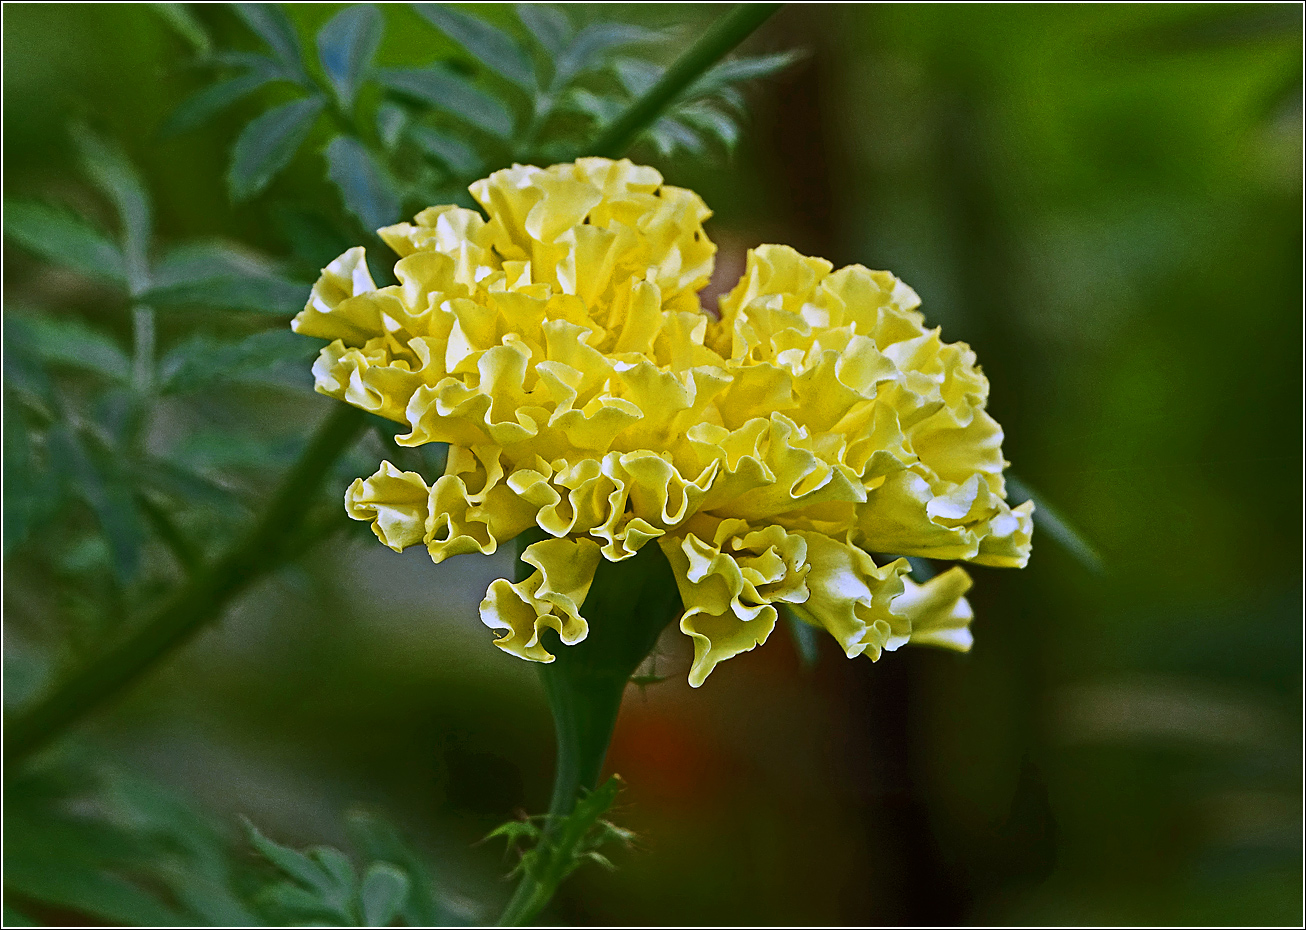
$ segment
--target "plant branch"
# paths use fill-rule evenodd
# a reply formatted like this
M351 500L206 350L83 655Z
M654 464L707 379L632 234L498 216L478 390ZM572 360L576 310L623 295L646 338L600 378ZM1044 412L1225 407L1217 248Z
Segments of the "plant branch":
M306 449L279 485L259 522L215 560L198 572L138 626L134 633L57 687L49 696L7 723L4 729L4 764L7 769L50 741L91 711L111 699L221 613L229 599L284 561L283 539L297 529L317 497L316 492L334 462L361 432L367 415L354 407L339 405L311 438Z
M719 19L682 55L668 68L661 78L606 129L595 142L589 154L618 158L683 92L783 6L779 3L741 3Z
M135 632L62 683L46 698L7 722L4 731L4 763L7 770L114 697L222 613L229 599L286 560L285 538L297 533L314 501L317 489L338 457L350 447L364 427L366 415L353 407L341 404L320 428L274 494L268 508L255 526L210 564L194 573L184 586L140 623ZM588 154L618 156L689 86L778 9L782 4L740 4L719 20L670 67L659 82L624 112L589 148ZM554 808L570 811L582 787L592 788L604 758L620 699L619 690L600 744L587 753L591 758L555 786ZM560 746L559 767L576 752ZM546 896L534 913L548 902Z

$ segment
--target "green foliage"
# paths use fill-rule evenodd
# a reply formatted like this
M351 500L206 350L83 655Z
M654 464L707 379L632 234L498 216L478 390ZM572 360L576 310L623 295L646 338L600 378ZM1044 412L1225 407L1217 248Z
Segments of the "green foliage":
M248 124L236 141L228 174L229 189L234 199L245 200L263 191L273 178L287 166L307 137L325 104L323 97L316 96L279 105L269 110Z
M920 289L946 336L971 340L992 377L1012 457L1038 491L1036 555L1029 571L986 599L974 656L911 656L823 681L822 692L848 705L793 700L788 688L757 689L749 715L766 723L763 741L731 733L715 762L747 747L750 777L695 782L693 816L669 818L656 855L617 879L636 885L630 912L658 924L688 913L703 922L1286 923L1300 916L1300 462L1292 428L1299 371L1288 313L1300 305L1300 10L1289 6L1088 8L1078 11L860 7L814 39L820 43L824 148L789 139L783 164L739 158L738 198L713 200L738 233L784 216L786 181L795 181L791 220L831 219L839 250L893 269ZM76 108L112 125L149 183L134 185L106 137L61 146L83 174L28 186L23 175L6 200L9 245L3 346L7 700L20 712L81 656L100 654L184 573L203 572L304 448L307 404L283 407L285 387L302 391L312 348L284 331L318 268L360 239L360 227L459 196L468 181L514 160L546 162L579 152L660 76L682 38L620 22L591 22L620 8L463 6L445 25L387 5L384 69L368 71L368 14L156 3L169 43L139 30L151 58L121 42L123 28L52 33L26 59L49 57L49 69L13 69L9 167L48 151L31 144L16 100L61 121L60 97L79 93L67 59L102 45L134 70L114 109ZM296 903L314 892L253 853L228 825L184 818L157 785L132 796L94 759L81 776L60 772L56 759L10 775L6 788L4 924L239 924L321 920L275 906L262 890L280 883ZM374 818L351 818L349 853L307 855L316 866L357 891L354 919L394 918L412 926L484 922L451 905L428 862ZM152 139L210 126L202 144L225 152L263 111L294 102L324 102L284 167L236 211L213 211L223 172L162 168L184 142ZM704 78L644 137L642 155L728 152L740 130L746 72L715 88ZM848 770L825 752L770 779L759 760L830 708L881 715L847 744L871 757L866 791L831 798L818 779ZM848 886L812 849L913 850L903 867L872 870ZM399 205L371 181L351 195L329 153L379 167ZM341 522L338 479L292 547ZM819 174L801 153L839 154L826 179L839 192L833 211L805 181ZM1094 565L1085 535L1112 558L1108 574L1045 557L1063 541ZM169 120L151 110L157 88L204 78ZM154 192L163 233L143 245L137 189ZM407 469L441 472L440 461L405 460L379 427L366 438ZM505 61L482 61L481 14L493 19ZM700 881L714 863L747 861L749 880ZM1026 779L1018 751L1039 756L1042 779ZM361 737L344 720L330 737L346 749ZM720 830L721 817L745 816L749 831ZM1060 861L1045 881L1047 831ZM1247 452L1236 474L1221 449Z
M1100 575L1105 569L1103 560L1094 546L1040 495L1038 495L1023 482L1012 476L1008 476L1009 497L1014 505L1033 499L1035 505L1034 518L1035 526L1045 537L1068 553L1088 571Z
M702 156L713 144L730 152L739 138L739 121L744 115L745 105L737 85L775 74L792 65L803 56L793 51L769 55L737 58L723 62L712 68L687 89L664 116L655 122L647 133L647 138L660 155L667 157L680 153ZM662 77L664 69L644 59L622 58L613 61L613 68L624 94L611 101L585 94L573 97L573 104L593 116L600 126L608 125L626 102L647 93Z
M418 12L438 29L459 44L474 58L484 66L528 94L536 90L535 70L526 52L512 37L481 19L443 4L421 3L414 5Z
M6 235L48 261L81 273L97 276L115 284L125 284L127 279L126 262L121 249L84 218L43 203L6 200L4 207Z
M44 709L104 671L85 656L117 656L160 615L181 628L189 608L217 613L225 596L203 586L216 571L245 581L296 556L344 524L334 483L329 501L316 501L316 480L298 491L292 477L307 468L358 472L346 450L357 426L331 420L310 446L302 428L266 430L266 409L311 388L309 369L317 345L288 331L288 318L303 306L314 273L360 237L432 203L461 199L470 180L515 160L543 163L583 152L603 124L570 103L577 94L610 119L633 97L616 76L618 57L640 51L664 61L677 51L672 37L623 23L575 23L570 10L524 3L511 30L444 6L423 5L411 21L432 40L437 29L458 47L455 57L400 67L376 67L390 14L370 5L347 6L306 38L275 4L151 5L189 52L203 83L158 125L162 139L202 129L220 116L234 119L225 183L231 204L286 247L282 258L242 242L163 235L177 223L169 202L152 203L155 183L120 145L79 121L68 130L77 181L57 188L76 209L30 194L6 199L6 236L39 286L28 301L11 301L4 319L5 558L51 601L54 615L31 627L30 661L13 658L12 710ZM353 815L348 828L359 858L325 845L298 851L247 828L259 864L219 826L157 785L128 779L84 749L74 758L43 756L42 767L15 771L6 782L6 923L23 924L65 912L103 923L248 925L293 923L451 925L473 923L470 910L447 896L427 861L375 816ZM607 862L599 847L630 837L599 819L615 793L615 781L593 793L524 859L554 886L584 861ZM377 424L376 437L389 457L434 479L444 468L443 448L398 448L391 423ZM303 519L278 523L288 499L276 495L252 537L243 526L282 471L302 500ZM732 118L720 118L717 136L737 134Z
M485 839L505 839L509 851L520 856L510 875L525 875L534 887L536 895L546 901L558 884L587 862L593 862L611 870L614 866L600 850L616 844L627 848L634 844L634 834L601 818L611 808L622 785L621 779L615 775L583 796L569 815L558 817L543 816L507 822L489 833Z
M317 41L320 62L341 108L348 113L352 109L357 91L368 73L381 41L383 30L381 16L374 6L359 5L346 8L336 15L318 34Z
M4 865L6 902L22 902L32 916L52 908L112 924L258 926L268 920L250 905L257 877L243 862L224 830L165 788L100 764L87 752L79 749L22 774L7 774Z
M141 578L144 550L166 511L186 521L185 511L197 505L172 482L160 484L154 478L165 471L195 484L207 481L170 461L148 441L160 396L194 393L254 375L262 382L298 387L303 383L265 377L282 362L306 363L307 345L284 330L284 320L301 306L307 284L285 277L278 265L244 249L220 242L181 243L164 249L153 240L151 200L142 179L122 151L81 125L72 132L81 171L111 205L120 229L114 239L97 230L88 218L33 199L7 204L6 235L44 261L97 280L104 291L101 313L94 318L14 306L6 316L4 388L7 412L7 499L16 502L6 541L9 554L28 540L39 525L56 541L83 506L97 523L104 539L102 577L116 587L146 597L162 578ZM224 336L193 330L199 318L179 315L166 346L156 344L156 313L217 309L247 315ZM146 519L139 511L141 499L155 501L156 519ZM123 346L117 333L124 325L132 331L132 346ZM250 323L275 329L249 334ZM175 551L179 539L159 541Z
M325 845L301 851L273 842L247 821L244 830L258 860L230 832L166 786L125 772L100 760L85 747L75 747L31 770L6 778L6 907L20 903L29 915L41 915L51 907L110 924L260 926L311 923L345 926L390 926L397 919L410 926L446 926L470 924L470 914L435 885L429 863L401 839L392 824L374 815L351 814L350 833L366 864L359 870L345 852Z
M320 149L346 210L369 233L443 197L491 163L569 158L662 75L663 67L650 59L621 57L636 46L656 53L667 37L632 24L595 22L578 29L564 10L540 4L520 4L516 9L525 34L514 35L476 16L439 3L414 5L424 21L460 46L467 56L458 62L436 61L421 67L372 67L385 33L383 17L372 5L346 6L319 30L316 40L323 81L309 74L294 26L275 5L239 4L238 14L272 54L228 52L207 55L198 63L228 74L189 97L163 128L169 134L192 129L276 81L294 83L299 98L277 104L249 122L235 140L228 177L231 196L240 201L257 195L288 167L320 125L328 134ZM647 142L660 154L727 152L737 143L744 104L737 85L787 68L795 58L789 53L731 60L705 73L647 133Z
M390 926L398 917L411 926L448 926L468 923L467 915L457 907L444 902L432 882L430 866L400 840L393 827L372 816L356 814L350 820L351 832L364 855L365 866L359 870L345 853L333 847L319 846L300 851L274 842L246 821L246 828L251 844L280 876L262 888L256 897L264 910L290 922L340 926Z

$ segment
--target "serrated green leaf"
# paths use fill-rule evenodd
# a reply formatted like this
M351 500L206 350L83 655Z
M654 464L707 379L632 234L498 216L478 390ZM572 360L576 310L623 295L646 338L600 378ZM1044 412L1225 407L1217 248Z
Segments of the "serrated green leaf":
M0 315L0 323L3 327L3 379L5 387L20 395L22 401L33 408L42 421L48 421L55 418L59 405L52 383L39 356L29 342L29 335L20 324L22 320L35 315L35 311L22 313L11 311Z
M280 881L269 886L258 894L258 903L276 910L298 923L314 918L320 919L325 918L336 920L335 924L310 923L309 925L341 925L346 926L354 924L351 914L343 913L313 892L301 886L288 881Z
M591 861L599 865L609 871L616 871L616 866L607 857L596 851L591 850L582 854L578 859L577 866L585 861Z
M270 441L225 431L201 429L184 438L173 451L175 457L195 467L220 470L243 469L257 470L281 467L293 460L300 447L298 443L289 439Z
M351 892L358 880L357 874L352 864L347 856L339 850L328 846L319 846L309 850L309 856L321 866L331 877L339 888Z
M717 64L696 81L686 92L685 97L691 99L709 95L727 86L772 75L802 59L806 54L801 51L792 50L768 55L735 58Z
M183 38L202 56L208 53L211 47L211 42L205 29L193 15L184 3L155 2L148 4L177 34Z
M277 328L266 332L257 333L235 342L223 342L204 335L192 336L165 354L159 364L160 390L165 393L187 394L208 389L212 385L228 381L234 381L266 383L273 367L287 364L301 367L306 372L310 361L318 348L311 341L286 329Z
M401 203L396 184L387 171L358 140L348 136L337 136L327 148L328 177L340 190L345 206L370 232L392 224L399 219Z
M48 765L20 776L11 773L6 780L4 873L5 893L45 904L47 908L72 911L111 925L185 925L193 923L189 916L167 905L117 871L139 873L142 866L158 860L158 852L148 840L88 812L84 803L75 810L67 803L74 798L84 801L88 792L97 791L98 783L81 767L71 768L65 763L53 769Z
M74 368L95 373L114 381L127 384L131 376L131 362L126 353L108 336L72 318L56 318L47 316L26 315L12 319L12 330L29 350L48 364Z
M694 154L701 153L705 147L700 136L679 120L669 117L664 117L656 121L647 134L657 150L664 157L669 156L682 149Z
M194 243L171 250L156 266L154 272L155 285L143 298L152 306L162 309L193 307L247 311L280 316L290 315L302 309L310 289L309 284L286 279L266 263L222 243Z
M474 150L454 137L426 126L416 126L410 130L409 135L413 142L426 154L442 163L455 175L461 178L474 177L480 170L483 161Z
M737 87L723 87L710 96L712 100L725 109L741 117L747 113L747 104L745 98Z
M265 922L225 883L206 876L193 874L187 862L160 867L160 878L180 904L207 925L221 927L253 927L264 926Z
M295 77L289 74L281 63L263 53L240 51L220 51L213 54L205 63L216 66L247 69L251 73L262 75L270 81L288 81L292 83L299 83Z
M335 886L333 879L326 871L301 852L279 844L265 836L247 819L242 818L250 842L263 857L283 873L306 887L320 891L327 891Z
M142 525L133 493L119 474L115 475L95 458L66 424L58 424L49 433L50 454L70 480L72 489L88 504L95 515L110 551L114 575L120 584L128 584L135 575L140 562L140 551L143 540Z
M376 927L388 926L403 906L409 890L410 882L408 876L396 866L386 862L378 862L369 867L363 880L360 895L361 910L365 925Z
M610 97L602 96L584 89L578 88L569 92L564 99L564 108L589 115L601 126L605 125L615 119L625 108L620 102Z
M633 97L638 98L647 92L660 78L664 70L661 66L641 59L624 58L613 61L612 66L620 84Z
M461 46L490 69L525 91L533 93L536 89L534 70L530 58L511 36L478 17L465 13L443 4L419 3L414 8L438 29Z
M84 125L74 124L70 131L83 172L113 203L123 230L123 251L126 258L129 283L134 294L138 293L148 285L146 261L152 234L151 203L144 184L137 171L120 147L101 138Z
M234 5L236 12L251 30L257 34L272 50L289 76L307 87L312 86L306 74L301 43L292 23L276 3L238 3Z
M326 103L322 97L316 96L290 102L269 110L251 122L236 140L227 177L231 197L238 201L247 200L264 189L277 173L287 166L305 140Z
M563 11L553 6L541 3L516 3L515 8L518 18L547 52L556 59L570 43L574 30L571 23Z
M408 111L402 106L388 101L378 105L376 116L376 124L378 136L384 148L388 151L392 151L396 146L402 137L409 121Z
M367 75L380 44L383 32L383 20L378 10L370 4L360 4L347 7L335 15L317 34L317 45L321 64L342 108L351 111L359 87Z
M116 926L184 926L189 923L185 916L124 879L74 861L61 860L42 863L38 866L23 857L6 854L5 887L7 892L57 908L93 916Z
M145 257L150 245L150 197L140 176L119 145L104 140L83 124L73 124L70 133L83 172L114 206L123 230L123 252L127 259L127 272L134 288L144 286Z
M250 95L277 78L255 72L249 72L204 87L178 105L160 128L160 135L165 138L171 137L198 127L225 109Z
M276 316L290 316L302 309L309 290L306 285L274 277L214 277L150 291L147 297L151 304L161 309L192 307L245 311Z
M402 909L403 921L410 926L448 926L478 923L464 905L453 901L436 886L428 863L405 842L391 824L370 813L355 810L350 812L346 824L352 842L370 861L385 861L394 863L401 867L410 878L411 884Z
M101 232L81 217L39 202L6 200L4 204L4 231L6 235L46 260L123 286L127 284L126 262L121 250Z
M209 507L213 513L242 513L246 508L243 500L230 489L209 477L199 474L193 470L197 463L156 459L149 459L138 465L142 484L191 505ZM185 450L184 449L171 453L179 459L184 458Z
M739 139L740 134L738 124L730 117L714 107L703 103L698 103L676 108L677 118L703 133L714 137L724 145L727 150L733 150Z
M603 63L606 55L614 49L651 41L657 37L657 33L635 25L622 23L594 23L585 27L557 58L554 81L555 87L563 87L579 75Z
M500 838L505 838L510 846L525 840L534 842L538 840L542 834L541 829L534 824L523 820L513 820L505 823L496 828L486 835L485 840Z
M166 288L183 285L196 280L232 277L248 277L259 278L276 276L275 267L246 248L220 240L198 240L169 248L155 266L152 275L157 287Z
M4 507L0 509L3 522L3 552L6 557L23 543L33 526L37 507L36 468L33 460L30 434L23 412L6 403L7 410L3 420L3 461Z
M378 81L390 90L462 119L499 138L508 138L513 131L514 120L507 108L497 99L460 76L446 69L433 66L425 68L405 68L383 69L377 72Z
M223 831L169 789L149 781L110 770L106 776L106 796L101 801L106 816L114 826L145 839L150 852L149 873L169 889L179 904L203 923L219 926L257 926L263 923L246 905L236 888L233 851Z
M612 842L617 842L627 846L632 845L636 837L635 833L628 829L619 827L609 821L599 820L593 832L593 838L591 842L594 847L605 845Z

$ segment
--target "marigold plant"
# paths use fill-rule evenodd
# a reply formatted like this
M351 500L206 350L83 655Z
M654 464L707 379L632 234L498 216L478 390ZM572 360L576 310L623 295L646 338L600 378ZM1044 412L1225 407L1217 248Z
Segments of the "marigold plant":
M658 171L626 161L588 158L544 169L518 165L474 183L470 191L487 215L454 206L433 207L379 234L399 254L393 286L376 287L359 247L326 267L293 329L329 341L314 367L317 390L407 426L398 444L449 443L447 468L433 484L389 464L349 487L345 506L393 550L423 542L435 561L469 552L489 553L529 530L540 536L520 557L536 570L522 581L495 580L481 605L481 617L506 652L540 663L555 660L541 634L552 629L565 647L587 638L586 598L601 561L622 562L652 543L667 557L683 606L679 628L695 642L690 684L700 686L717 663L764 643L777 623L777 604L833 636L847 655L878 657L909 642L969 649L969 576L958 566L918 585L904 555L1021 568L1029 557L1032 503L1013 508L1005 501L1001 427L984 411L989 388L971 350L925 327L916 293L892 275L855 265L840 269L777 244L749 251L745 275L712 314L697 297L712 274L715 248L702 227L711 212L695 193L665 184Z

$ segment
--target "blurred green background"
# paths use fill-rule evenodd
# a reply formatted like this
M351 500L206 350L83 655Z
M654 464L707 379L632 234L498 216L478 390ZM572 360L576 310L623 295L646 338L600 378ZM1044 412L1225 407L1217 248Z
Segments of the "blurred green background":
M921 293L927 318L978 351L1015 474L1049 501L1100 553L1100 571L1038 535L1027 571L974 570L975 650L963 656L916 649L849 663L830 642L808 670L785 635L720 667L698 692L687 687L688 641L668 633L656 663L667 681L628 693L608 765L629 783L613 819L640 835L637 851L614 853L618 871L583 868L555 900L551 918L565 923L818 924L1049 923L1299 924L1302 919L1302 9L1289 6L791 6L749 40L750 50L807 49L806 60L750 89L752 117L734 154L708 163L637 153L711 205L721 290L740 273L745 249L774 240L835 261L890 269ZM444 887L490 916L510 891L501 845L474 843L516 811L546 808L552 764L552 729L533 667L494 650L475 610L489 579L510 573L507 558L460 557L436 568L419 549L398 556L359 534L323 546L243 595L223 620L78 733L76 744L115 768L168 785L236 836L241 814L284 843L345 845L344 812L359 804L385 813L429 856ZM250 103L194 134L161 141L158 126L198 82L184 43L145 5L8 5L4 17L4 194L85 202L67 143L67 121L82 117L122 144L150 182L163 237L225 236L282 256L290 249L257 206L231 207L222 184L228 149ZM5 707L18 707L97 643L111 621L86 621L75 538L39 534L5 560ZM36 303L130 337L126 309L5 242L5 314ZM267 442L322 416L332 402L305 392L229 387L208 395L205 415ZM721 11L708 5L577 5L572 16L640 22L694 33ZM383 64L424 62L440 50L407 10L388 7ZM310 145L271 192L316 192L323 170ZM340 7L290 7L305 37ZM256 498L276 480L266 469L239 478ZM167 425L155 442L189 435L190 422Z

